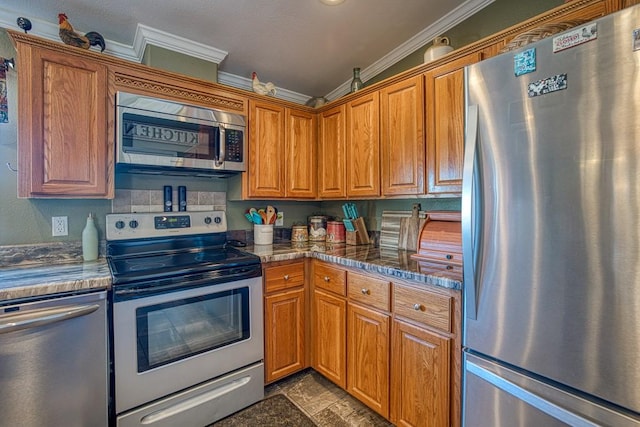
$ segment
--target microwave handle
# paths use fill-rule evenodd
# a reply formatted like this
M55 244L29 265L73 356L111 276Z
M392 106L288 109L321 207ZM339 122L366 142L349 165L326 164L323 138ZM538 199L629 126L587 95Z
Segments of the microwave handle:
M222 166L226 159L226 132L224 127L219 126L215 128L216 130L217 149L216 158L216 166Z

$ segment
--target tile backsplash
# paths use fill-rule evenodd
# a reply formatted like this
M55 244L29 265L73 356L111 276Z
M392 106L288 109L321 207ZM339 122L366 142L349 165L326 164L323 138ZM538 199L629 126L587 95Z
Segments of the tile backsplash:
M156 212L163 212L163 190L138 190L116 189L116 195L112 202L112 213L133 213ZM226 211L226 192L187 191L187 211L200 211L221 210ZM177 186L173 190L173 205L174 211L178 211L178 203Z

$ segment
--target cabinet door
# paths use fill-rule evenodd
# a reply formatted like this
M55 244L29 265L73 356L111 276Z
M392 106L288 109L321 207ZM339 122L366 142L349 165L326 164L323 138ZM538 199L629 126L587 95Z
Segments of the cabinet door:
M395 84L381 90L380 95L381 114L382 190L383 195L418 195L424 193L425 157L424 112L424 91L423 76L418 76Z
M287 109L286 118L286 196L293 198L314 198L316 195L316 183L317 177L316 164L317 158L316 151L316 123L315 114L306 112Z
M389 418L389 340L390 316L386 314L367 308L349 303L348 309L347 332L348 341L347 364L347 391L385 418Z
M461 192L463 164L465 102L464 97L464 67L481 60L481 54L477 52L437 67L425 74L425 79L427 126L427 176L428 186L427 193L434 195L459 195Z
M344 104L323 112L320 115L319 120L318 159L318 195L321 198L342 198L346 197L346 189L345 185L346 173L345 128L346 121Z
M114 193L113 140L110 134L113 123L113 101L108 88L108 71L106 65L81 57L18 43L19 142L18 168L19 172L18 197L112 198Z
M305 326L304 303L304 288L278 293L265 296L265 382L271 382L305 368L304 355L304 334Z
M314 320L313 335L314 339L313 366L317 371L342 388L346 388L346 300L315 289L314 294Z
M379 136L379 93L375 92L350 102L347 106L347 181L347 197L380 196L380 159Z
M450 339L435 334L429 331L395 319L392 326L391 408L391 421L398 426L449 427L450 390L449 381Z
M284 188L284 171L285 159L284 125L285 113L284 108L270 103L251 100L249 106L249 140L248 187L247 192L249 197L283 197L285 193Z

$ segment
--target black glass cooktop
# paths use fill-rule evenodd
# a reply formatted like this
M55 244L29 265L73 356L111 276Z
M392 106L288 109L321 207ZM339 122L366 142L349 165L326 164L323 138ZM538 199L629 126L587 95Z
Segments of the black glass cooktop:
M260 264L260 257L225 245L223 240L218 237L208 235L173 238L131 240L107 243L107 258L113 278L114 285L139 281L186 275L205 272L230 270L236 267Z

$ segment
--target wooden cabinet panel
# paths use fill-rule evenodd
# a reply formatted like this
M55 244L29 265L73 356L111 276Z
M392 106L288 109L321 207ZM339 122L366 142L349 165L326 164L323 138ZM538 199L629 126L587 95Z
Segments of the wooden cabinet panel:
M318 196L321 198L346 198L346 128L345 130L346 122L345 105L341 105L324 112L320 114L319 121L318 156Z
M268 293L284 290L294 287L303 286L305 277L304 270L304 262L295 262L297 263L287 264L265 268L264 274L265 292Z
M383 195L416 195L424 193L425 152L424 117L424 91L423 76L417 76L384 88L380 91L381 121L381 151L382 191Z
M18 140L18 197L112 198L114 194L113 145L114 101L109 90L108 70L105 64L68 53L28 45L18 42L17 46L18 56L19 135Z
M286 108L286 181L285 196L289 198L314 198L316 194L317 169L316 164L317 159L316 128L316 114Z
M427 170L428 194L461 194L463 164L465 103L464 98L464 67L483 59L478 51L464 57L437 67L425 74L425 78L427 125Z
M318 290L314 290L314 311L313 338L314 342L313 355L313 367L320 373L342 388L346 388L346 300Z
M298 289L265 296L265 382L271 382L305 368L304 348L305 318L304 289Z
M252 197L270 197L279 198L285 195L284 183L285 150L284 139L284 126L285 112L284 108L267 102L251 100L249 104L249 132L248 149L249 153L248 166L248 183L247 196Z
M316 262L314 265L314 283L315 287L330 291L342 296L346 296L346 271L338 267L334 267L329 264L320 262Z
M380 159L379 136L379 93L375 92L368 95L363 96L347 104L347 155L347 197L380 196Z
M392 327L391 407L391 420L396 426L449 427L449 409L450 401L449 376L451 340L415 326L394 319Z
M389 351L390 315L350 303L348 307L347 334L348 338L347 353L347 391L371 408L387 419L389 415Z

